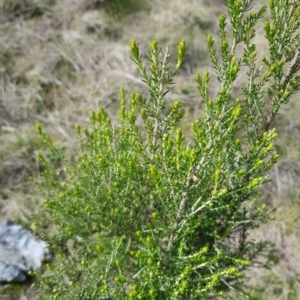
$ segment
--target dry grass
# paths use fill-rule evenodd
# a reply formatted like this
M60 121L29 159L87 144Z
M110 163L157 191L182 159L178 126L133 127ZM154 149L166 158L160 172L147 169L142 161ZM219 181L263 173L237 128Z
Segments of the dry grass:
M181 0L153 0L127 1L134 13L127 14L126 5L118 14L113 6L108 10L103 1L89 0L0 0L0 170L0 219L22 220L25 224L30 221L30 214L41 200L34 190L29 177L38 178L40 167L36 159L36 151L47 153L35 135L34 125L41 122L46 132L50 134L57 145L71 158L76 154L74 134L74 124L88 125L89 110L103 106L107 108L111 117L115 117L118 104L120 86L129 91L145 91L145 87L138 77L129 53L129 39L136 38L140 44L142 52L146 53L150 39L156 39L164 46L169 45L173 54L180 39L186 39L188 49L186 63L176 80L176 84L169 95L171 99L181 99L189 112L187 119L196 118L201 112L201 101L194 82L194 74L205 69L211 70L206 49L205 37L208 32L217 35L217 27L218 15L226 11L224 1L186 0L183 6ZM278 208L275 214L276 220L265 225L252 236L258 239L270 239L278 251L280 258L270 271L254 268L247 273L252 292L253 299L278 299L283 300L300 299L300 270L299 266L300 224L300 182L298 178L300 174L299 117L300 105L298 100L287 106L276 122L279 134L277 147L282 155L281 161L271 172L272 182L263 188L262 201ZM0 299L33 299L33 292L25 287L14 293L2 293L4 287L0 287ZM256 37L261 55L267 50L261 26ZM218 84L212 78L212 97L216 95ZM239 85L244 81L241 75ZM239 298L235 294L231 299ZM257 1L258 7L261 1Z

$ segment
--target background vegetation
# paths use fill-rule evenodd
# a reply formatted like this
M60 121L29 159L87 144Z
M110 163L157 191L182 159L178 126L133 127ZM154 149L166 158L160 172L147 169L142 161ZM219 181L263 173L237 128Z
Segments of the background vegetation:
M89 110L103 106L108 109L110 117L114 118L118 104L120 87L133 91L142 91L145 87L137 75L129 53L128 41L134 37L140 42L141 52L145 52L151 39L157 39L161 45L170 45L170 50L175 49L178 42L182 38L186 39L188 51L185 64L176 79L176 84L170 95L174 100L178 98L183 101L189 122L201 114L202 104L193 78L196 71L211 70L204 36L208 33L217 33L218 14L226 12L225 1L186 1L184 7L181 0L158 1L117 1L110 5L103 1L83 0L72 1L4 0L0 4L1 13L0 26L0 76L1 82L0 110L0 191L1 219L18 219L29 226L31 213L35 211L41 199L35 194L30 178L33 177L37 179L42 168L36 159L36 150L50 156L35 134L34 125L40 122L59 148L72 160L76 153L75 124L87 125L89 120ZM299 299L300 291L300 277L299 254L300 234L299 199L300 185L299 176L300 170L299 117L300 103L295 99L276 120L279 138L276 146L282 156L279 162L271 171L272 180L262 191L262 200L272 206L278 207L275 221L267 224L252 235L258 240L268 239L274 243L276 250L274 254L278 259L276 265L269 271L253 267L247 274L249 283L253 288L253 295L258 299ZM21 287L19 291L5 292L3 287L2 299L35 298L32 288ZM266 49L261 25L261 32L256 37L259 55L263 55ZM49 157L63 176L59 160ZM258 7L265 1L256 1ZM243 83L243 75L238 79Z

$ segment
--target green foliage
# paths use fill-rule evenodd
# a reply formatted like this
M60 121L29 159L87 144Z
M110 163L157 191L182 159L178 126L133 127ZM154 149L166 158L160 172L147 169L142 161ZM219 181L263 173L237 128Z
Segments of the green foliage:
M272 122L282 105L288 102L292 94L299 90L299 36L295 33L300 24L300 7L293 1L269 1L273 20L264 24L271 55L260 62L256 57L256 47L253 41L255 34L254 27L266 11L266 6L255 12L247 13L251 8L252 0L237 1L228 0L229 19L232 26L232 41L227 37L225 16L220 16L219 23L221 49L216 49L213 37L209 35L207 41L210 55L221 87L216 99L211 99L209 93L210 73L196 74L198 88L205 105L204 115L191 125L193 142L189 144L178 125L184 114L179 99L170 104L167 97L168 89L183 62L186 49L184 40L178 44L176 64L172 64L168 48L164 50L160 49L156 41L152 42L148 53L149 65L145 65L136 40L130 42L131 53L140 75L148 88L148 97L133 92L128 98L122 89L120 95L120 111L118 121L115 125L101 106L97 112L91 111L89 129L77 126L77 133L81 151L74 166L66 161L51 143L39 125L36 130L49 147L53 154L65 162L65 177L59 176L46 159L40 156L47 169L43 174L47 193L45 204L47 214L45 219L38 219L39 224L51 223L56 228L49 238L49 243L56 257L55 262L47 266L49 271L39 282L41 293L46 299L206 299L222 295L241 277L243 269L255 260L256 254L263 250L265 244L258 244L247 238L249 231L272 218L265 205L260 206L256 204L259 186L268 181L267 171L278 159L273 143L276 136L275 129L271 129ZM242 98L232 99L232 89L242 67L247 69L247 84L241 87ZM243 44L244 50L242 57L236 57L235 52L238 44Z
M106 11L116 17L121 18L131 13L147 8L147 1L145 0L93 0L87 7L91 9L95 8L100 9L104 8Z
M24 1L16 0L6 0L1 3L0 14L1 17L4 17L4 21L6 19L11 19L19 17L22 17L26 19L31 19L42 16L50 7L56 3L56 1L54 0L45 0L41 1L33 0L22 0Z

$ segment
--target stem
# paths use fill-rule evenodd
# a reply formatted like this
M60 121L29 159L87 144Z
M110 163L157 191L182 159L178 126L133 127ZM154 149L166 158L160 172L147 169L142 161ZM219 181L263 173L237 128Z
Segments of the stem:
M192 180L193 176L198 173L202 164L204 160L204 156L197 166L193 168L192 169L186 181L186 190L182 195L182 199L180 203L180 204L173 227L169 240L166 251L166 255L164 260L164 264L165 268L168 263L170 254L176 234L178 229L179 224L182 218L183 211L187 200L188 198L188 193L190 186L191 188Z
M166 69L168 59L170 55L168 45L167 47L164 56L162 64L162 70L160 78L160 82L158 92L158 97L156 103L156 115L154 121L154 128L152 144L154 149L156 148L158 137L158 136L159 116L161 111L160 106L160 104L163 99L164 92L165 86ZM153 160L154 155L154 151L153 151L151 156L151 160Z
M300 61L300 48L297 48L295 55L291 62L285 79L282 85L281 89L285 90L288 84L292 77L298 69ZM274 119L277 114L281 104L279 99L279 101L276 103L275 107L270 114L263 128L264 131L268 131Z
M230 54L229 58L230 56L230 61L229 61L230 63L231 59L233 56L235 52L236 46L236 39L235 36L232 43L231 52L230 50Z
M170 253L174 240L178 227L179 223L181 219L185 204L188 198L188 191L191 184L190 182L192 181L188 180L187 179L186 186L186 190L183 194L182 196L183 196L178 210L177 213L176 219L174 224L173 227L169 240L166 251L166 255L164 261L165 268L168 263L170 254ZM190 180L190 175L189 178Z

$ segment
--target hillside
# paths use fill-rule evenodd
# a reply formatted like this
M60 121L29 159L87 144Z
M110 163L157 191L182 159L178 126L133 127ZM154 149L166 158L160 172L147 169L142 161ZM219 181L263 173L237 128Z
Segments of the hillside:
M90 110L103 106L109 110L111 117L117 116L120 87L127 91L144 92L145 88L136 71L129 52L129 41L135 37L145 54L151 40L156 38L161 46L169 45L171 53L175 53L178 41L185 38L187 45L186 61L169 95L170 99L181 99L186 109L186 120L196 119L201 113L202 104L194 78L195 73L207 70L213 72L206 46L206 34L218 35L218 16L226 11L225 0L186 0L184 6L180 0L138 0L109 1L101 0L0 0L0 188L0 220L9 219L30 226L30 215L37 210L43 199L36 193L31 178L38 180L41 169L36 156L36 152L48 153L35 133L35 124L39 123L71 161L77 153L75 131L75 124L88 125ZM299 118L300 108L299 95L295 95L294 100L286 106L274 123L278 131L277 148L281 156L280 161L271 171L272 182L263 187L261 200L271 208L276 207L275 220L263 226L252 234L254 239L269 240L274 244L271 259L276 261L270 270L254 267L247 273L249 285L253 292L253 299L278 299L283 300L300 299L300 256L299 252L300 238L300 180L300 125ZM7 290L7 286L0 286L0 299L34 299L34 290L22 286L15 291ZM257 26L258 56L263 56L267 50L262 26ZM215 97L218 89L217 81L213 78L214 88L211 92L211 97ZM60 162L50 157L58 172L62 171ZM255 1L257 7L261 6L265 1ZM235 92L237 96L241 93L238 85ZM237 84L243 84L242 75ZM229 299L236 299L237 295L231 295ZM183 121L183 129L187 126Z

